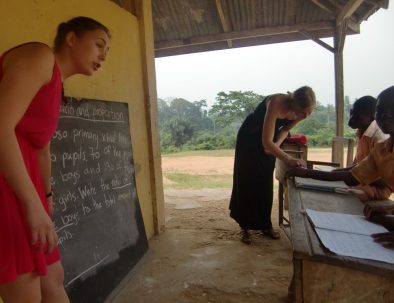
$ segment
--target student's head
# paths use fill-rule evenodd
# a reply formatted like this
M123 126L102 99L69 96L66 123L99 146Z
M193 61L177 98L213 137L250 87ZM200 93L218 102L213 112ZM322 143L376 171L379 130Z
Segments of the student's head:
M375 117L375 112L377 100L371 96L363 96L355 101L350 110L350 116L348 124L351 128L356 129L366 130Z
M376 114L375 118L378 125L384 134L389 134L394 137L394 86L391 86L380 93L377 99Z
M107 27L92 18L80 16L69 20L69 21L61 23L58 27L56 36L54 42L54 50L55 52L69 57L73 63L74 73L90 75L99 68L104 60L109 49L110 39L110 33Z
M309 86L303 86L291 93L288 93L289 97L289 107L293 114L294 119L304 119L310 115L313 111L316 105L316 99L314 91Z

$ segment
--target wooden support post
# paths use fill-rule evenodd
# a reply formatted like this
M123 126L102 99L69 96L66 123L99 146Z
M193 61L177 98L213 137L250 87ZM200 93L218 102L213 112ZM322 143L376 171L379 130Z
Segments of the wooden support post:
M158 121L157 97L156 88L156 80L154 60L154 52L153 29L151 4L151 0L133 0L131 6L135 8L135 12L138 19L141 39L141 50L143 61L143 68L145 92L146 114L148 133L148 138L150 170L150 180L151 186L150 190L152 194L152 201L154 232L156 235L164 231L165 226L164 203L164 197L161 166L161 158Z
M343 137L344 133L344 90L343 67L343 49L345 41L346 33L346 22L342 22L338 24L337 23L334 38L334 46L335 50L334 57L335 81L335 97L336 119L336 136ZM339 159L340 166L343 167L343 143L336 145L335 150L332 151L336 159Z

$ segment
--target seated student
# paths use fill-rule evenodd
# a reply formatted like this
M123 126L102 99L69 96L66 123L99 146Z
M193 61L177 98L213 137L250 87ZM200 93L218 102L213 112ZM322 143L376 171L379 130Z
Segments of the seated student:
M367 185L380 179L385 182L392 193L394 189L394 154L393 150L394 144L394 86L391 86L379 94L376 109L376 121L383 133L388 134L389 138L381 142L376 143L369 155L356 165L349 170L327 172L301 168L299 167L290 169L286 175L288 177L293 176L297 176L317 179L331 181L337 181L341 180L351 187L359 184L363 185Z
M355 101L350 111L350 116L348 124L352 129L356 129L357 145L356 155L354 161L354 165L358 164L368 155L375 145L375 144L388 138L389 136L383 133L377 124L375 120L376 99L371 96L364 96ZM360 200L365 201L374 199L377 200L390 198L391 190L386 185L381 183L361 186L358 187L365 193L357 196L361 199Z
M361 162L369 153L375 145L376 143L384 140L388 138L389 136L383 133L377 124L375 120L375 113L377 100L371 96L363 96L355 101L350 110L350 117L348 123L349 127L356 130L357 142L357 146L356 155L354 160L354 164Z

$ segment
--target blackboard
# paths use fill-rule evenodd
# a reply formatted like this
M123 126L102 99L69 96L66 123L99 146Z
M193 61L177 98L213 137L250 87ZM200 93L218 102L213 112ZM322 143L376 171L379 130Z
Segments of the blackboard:
M54 219L56 229L59 239L58 243L65 272L65 286L72 303L105 302L113 290L119 285L148 249L148 245L137 195L131 144L127 103L92 100L76 100L68 96L61 109L58 128L52 139L51 146L52 177L51 181L54 193L55 210Z

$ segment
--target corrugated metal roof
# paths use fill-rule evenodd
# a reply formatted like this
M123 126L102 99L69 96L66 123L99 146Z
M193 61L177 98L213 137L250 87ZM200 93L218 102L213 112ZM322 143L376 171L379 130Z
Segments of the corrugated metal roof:
M155 52L157 57L254 45L285 42L311 38L334 37L336 26L346 20L346 34L359 34L359 24L380 8L387 8L389 1L385 0L152 0L152 8L154 31ZM133 6L131 0L112 0L128 10Z

